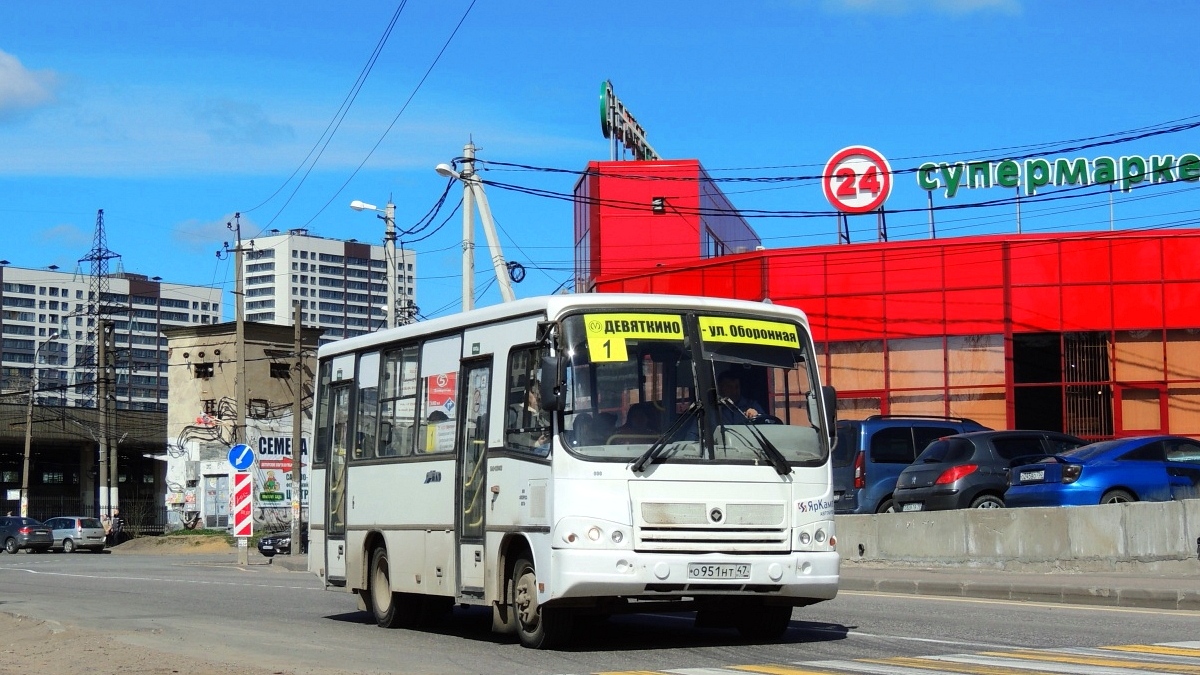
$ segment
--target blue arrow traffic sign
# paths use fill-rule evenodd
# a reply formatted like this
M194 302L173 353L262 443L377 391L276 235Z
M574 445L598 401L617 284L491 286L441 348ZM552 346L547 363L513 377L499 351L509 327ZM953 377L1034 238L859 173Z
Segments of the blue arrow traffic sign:
M249 468L254 463L254 454L251 448L244 444L239 444L232 447L229 452L228 459L230 463L236 470L243 471Z

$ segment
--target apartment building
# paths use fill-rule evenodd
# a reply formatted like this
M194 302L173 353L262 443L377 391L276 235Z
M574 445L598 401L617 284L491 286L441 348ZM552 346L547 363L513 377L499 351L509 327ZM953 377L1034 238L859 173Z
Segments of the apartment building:
M93 408L95 404L95 339L97 306L103 307L113 325L112 354L116 372L112 393L116 409L165 411L167 406L167 351L163 328L221 323L221 289L164 282L160 278L120 272L106 278L107 289L103 298L96 298L92 279L88 274L62 272L54 269L31 269L0 265L2 358L0 362L0 393L27 391L36 368L37 404Z
M368 333L387 326L387 266L384 246L313 236L305 229L293 229L286 232L254 238L252 250L243 257L246 321L291 325L293 301L299 302L303 325L323 329L321 344ZM397 277L396 299L402 321L415 315L415 257L412 251L396 250Z

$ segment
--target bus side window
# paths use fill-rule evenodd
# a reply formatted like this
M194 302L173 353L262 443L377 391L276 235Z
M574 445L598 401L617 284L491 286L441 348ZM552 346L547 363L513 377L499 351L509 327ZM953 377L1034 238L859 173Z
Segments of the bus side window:
M505 424L505 445L507 449L544 456L549 452L551 437L551 427L550 414L541 409L539 395L539 371L542 352L540 348L526 348L514 349L509 355Z
M382 375L383 379L380 394L380 424L377 457L402 457L413 454L418 376L417 346L409 346L387 352L384 356Z
M358 398L356 409L357 425L353 450L353 456L356 460L375 456L377 441L378 411L378 393L380 356L378 351L361 355L359 360L357 384Z

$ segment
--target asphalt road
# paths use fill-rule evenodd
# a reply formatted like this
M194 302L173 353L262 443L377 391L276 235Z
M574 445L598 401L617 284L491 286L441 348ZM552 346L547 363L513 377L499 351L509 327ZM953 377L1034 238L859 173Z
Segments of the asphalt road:
M276 672L515 673L530 674L730 667L736 665L929 656L1018 649L1056 649L1186 641L1198 639L1199 613L844 592L835 600L794 612L792 627L780 644L747 645L733 631L693 628L690 615L620 616L581 635L571 650L547 653L524 649L508 638L491 634L488 612L457 610L453 621L435 632L377 629L349 594L322 591L316 578L304 572L289 572L254 555L250 567L239 568L228 555L199 556L52 554L0 555L0 611L109 633L133 648L142 646L213 662L264 667Z

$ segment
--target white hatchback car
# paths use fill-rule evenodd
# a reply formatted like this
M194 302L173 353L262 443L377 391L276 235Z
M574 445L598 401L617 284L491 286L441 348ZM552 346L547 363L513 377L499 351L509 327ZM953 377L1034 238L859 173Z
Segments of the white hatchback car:
M44 521L45 525L51 529L53 538L52 548L60 550L66 553L71 553L79 549L89 549L96 552L102 551L105 547L105 533L102 523L97 518L81 517L56 517Z

